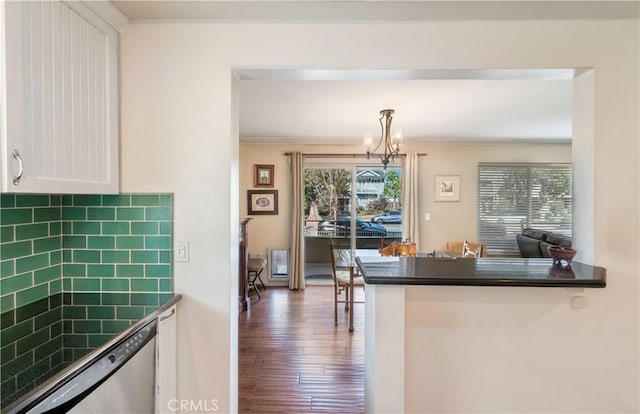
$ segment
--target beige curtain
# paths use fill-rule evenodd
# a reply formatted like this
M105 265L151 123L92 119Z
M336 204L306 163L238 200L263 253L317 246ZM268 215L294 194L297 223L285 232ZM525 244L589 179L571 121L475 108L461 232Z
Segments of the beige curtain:
M403 239L416 243L417 250L420 251L419 240L419 223L418 200L418 153L412 152L407 154L404 160L402 187L402 205Z
M292 185L291 194L291 228L290 247L291 251L289 267L290 271L289 278L289 287L293 290L302 290L305 288L304 271L304 222L303 211L304 189L303 162L303 155L299 152L293 152L291 155L291 181Z

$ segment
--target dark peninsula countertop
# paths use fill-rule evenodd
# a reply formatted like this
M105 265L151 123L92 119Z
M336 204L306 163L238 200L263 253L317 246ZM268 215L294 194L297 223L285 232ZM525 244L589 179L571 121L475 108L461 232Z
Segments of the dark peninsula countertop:
M400 257L357 256L356 262L367 284L394 285L430 285L540 287L606 288L606 269L577 262L573 262L571 269L552 267L552 259L494 258L478 258Z

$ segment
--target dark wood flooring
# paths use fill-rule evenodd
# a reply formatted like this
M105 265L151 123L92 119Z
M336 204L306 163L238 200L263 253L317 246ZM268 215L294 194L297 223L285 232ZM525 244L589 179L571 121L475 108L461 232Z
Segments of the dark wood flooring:
M317 412L346 413L364 413L364 304L355 304L355 332L348 333L348 314L344 309L344 305L339 304L339 325L334 327L333 314L333 286L308 286L304 291L291 291L287 288L268 287L262 294L262 300L258 301L253 291L251 309L247 312L241 312L239 319L239 413L283 412L290 413ZM355 299L361 299L362 292L359 288Z

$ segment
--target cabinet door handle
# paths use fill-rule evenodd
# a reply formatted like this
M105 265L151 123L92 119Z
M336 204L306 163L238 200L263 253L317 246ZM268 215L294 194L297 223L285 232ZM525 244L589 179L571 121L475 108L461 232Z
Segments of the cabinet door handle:
M18 164L18 171L19 169L18 175L14 177L13 182L14 185L18 185L22 177L24 172L23 165L23 161L18 151L19 150L13 150L12 154L13 158L17 160Z

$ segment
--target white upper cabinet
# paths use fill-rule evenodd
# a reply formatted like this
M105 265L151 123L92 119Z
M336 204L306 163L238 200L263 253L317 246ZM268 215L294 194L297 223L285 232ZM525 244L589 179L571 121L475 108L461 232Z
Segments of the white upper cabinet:
M82 2L36 1L2 2L0 57L0 105L1 181L3 192L30 193L117 193L119 188L118 137L118 32Z

